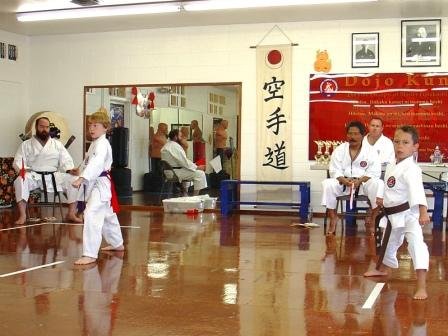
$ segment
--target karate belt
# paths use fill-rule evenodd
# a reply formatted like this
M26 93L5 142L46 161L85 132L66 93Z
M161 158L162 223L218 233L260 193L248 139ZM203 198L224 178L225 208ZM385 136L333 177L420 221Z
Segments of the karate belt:
M376 269L379 270L384 258L388 242L391 234L392 226L388 216L394 214L402 212L408 210L410 207L408 202L395 206L391 207L383 207L378 214L375 220L376 236L376 242L377 250L379 257L376 265ZM379 222L384 215L387 219L387 225L383 236L381 240L381 234L379 226Z
M359 193L360 186L358 186L355 190L354 198L355 197L357 197ZM357 180L360 178L356 177L350 177L344 176L344 178L352 179ZM345 185L343 185L343 192L345 192L347 188L347 186Z
M110 173L110 171L104 171L98 176L101 177L106 177L110 180L111 184L111 195L112 195L111 200L111 204L114 213L118 213L120 212L120 208L118 198L116 191L114 182ZM77 206L78 211L80 212L84 211L86 202L85 199L85 185L83 186L84 188L83 192L84 200L82 201L78 201Z
M55 193L59 192L57 190L57 186L54 174L56 172L40 171L36 171L34 172L40 175L41 175L42 184L42 188L44 196L44 202L48 203L48 194L47 189L46 180L45 176L48 175L52 176L51 177L52 184L53 188L53 192Z

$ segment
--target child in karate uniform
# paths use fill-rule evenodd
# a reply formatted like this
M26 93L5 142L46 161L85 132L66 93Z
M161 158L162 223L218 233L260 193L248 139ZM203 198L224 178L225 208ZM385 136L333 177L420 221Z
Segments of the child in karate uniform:
M389 209L388 219L392 228L389 240L386 247L382 264L376 269L367 272L363 275L367 277L388 275L392 268L398 268L397 252L405 237L408 243L408 250L413 262L417 277L417 287L413 298L419 300L427 299L426 282L426 276L429 265L429 253L423 237L422 226L430 222L427 210L427 203L423 186L421 168L414 162L413 153L419 149L419 139L417 131L413 126L400 126L396 131L393 139L396 161L387 166L385 174L384 199L378 199L378 203L383 205L387 214ZM384 216L379 224L384 227L384 222L388 222Z
M96 262L103 235L108 245L101 250L124 250L123 244L123 240L118 219L111 205L113 198L112 183L109 172L112 162L112 150L108 140L106 138L106 133L111 124L109 115L104 108L101 108L89 117L89 123L88 130L93 140L83 163L83 168L79 178L72 183L73 186L78 188L82 186L81 190L84 194L86 202L86 207L84 213L83 248L83 256L75 262L75 265L84 265Z

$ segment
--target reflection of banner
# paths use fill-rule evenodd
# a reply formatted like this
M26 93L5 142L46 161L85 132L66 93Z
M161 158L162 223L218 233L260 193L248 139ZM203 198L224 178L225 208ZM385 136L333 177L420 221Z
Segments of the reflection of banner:
M285 181L291 179L291 86L292 82L291 67L291 45L279 45L275 46L261 46L257 47L257 134L257 142L254 146L258 149L257 158L257 180L262 181Z
M378 116L384 120L384 134L391 138L397 126L404 124L408 124L416 126L420 134L419 161L426 162L437 144L444 153L448 153L448 114L448 73L372 73L370 74L356 74L310 75L310 120L309 159L313 160L317 149L314 140L345 140L345 126L348 121L359 120L367 124L372 116Z

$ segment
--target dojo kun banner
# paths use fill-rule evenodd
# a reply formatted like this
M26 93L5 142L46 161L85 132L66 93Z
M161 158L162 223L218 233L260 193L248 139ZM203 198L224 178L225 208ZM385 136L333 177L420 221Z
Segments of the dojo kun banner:
M367 125L372 116L378 116L384 120L384 134L392 139L396 127L405 124L416 126L420 135L420 146L418 156L418 162L428 162L437 144L444 155L448 154L448 81L448 73L370 73L368 74L314 74L310 76L310 118L309 159L314 161L314 156L317 150L316 140L345 140L345 126L349 121L358 120Z
M263 46L257 47L257 135L257 140L254 146L257 150L257 180L266 181L270 180L275 181L283 181L290 180L292 175L291 158L291 86L292 82L291 61L292 48L291 45L277 45L273 46Z

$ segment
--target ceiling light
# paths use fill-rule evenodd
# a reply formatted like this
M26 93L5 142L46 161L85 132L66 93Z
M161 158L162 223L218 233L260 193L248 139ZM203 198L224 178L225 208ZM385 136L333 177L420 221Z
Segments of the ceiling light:
M180 12L180 5L176 3L145 3L143 4L115 5L65 9L40 11L22 12L17 13L17 19L22 22L33 21L58 20L67 19L90 18L94 17L117 16L129 15L152 14L159 13Z
M206 0L204 1L197 1L183 4L183 8L188 11L216 10L223 9L239 9L246 8L267 7L290 6L306 5L329 4L351 3L358 2L373 2L379 0L274 0L276 1L268 0L244 0L246 1L238 0Z

